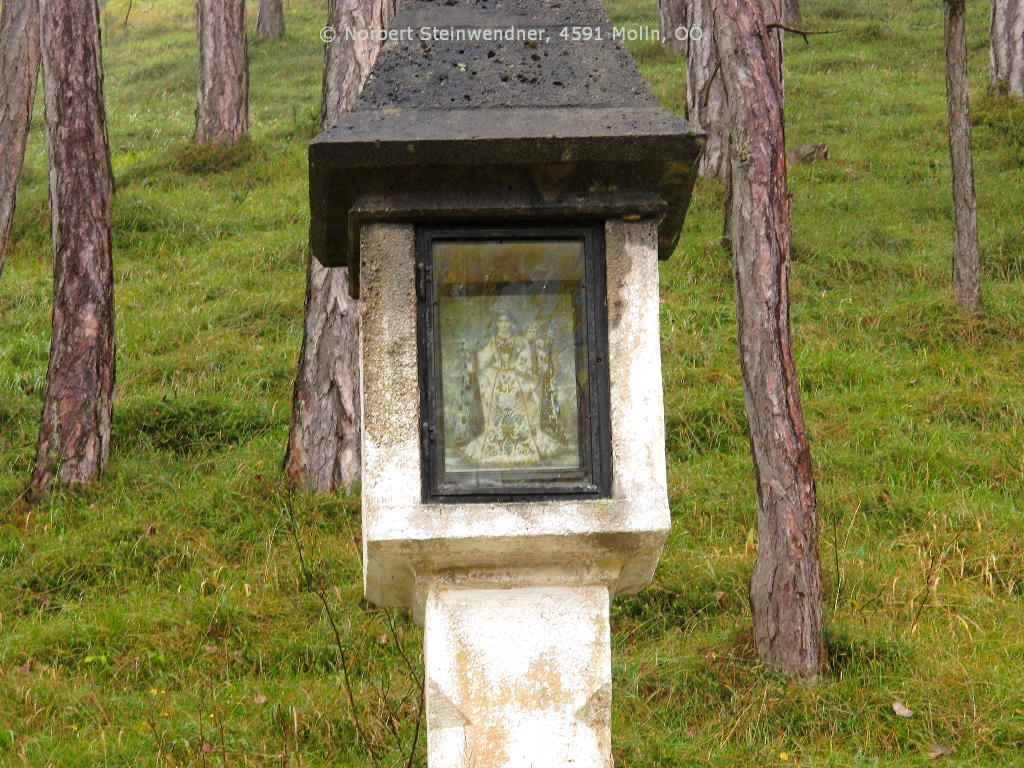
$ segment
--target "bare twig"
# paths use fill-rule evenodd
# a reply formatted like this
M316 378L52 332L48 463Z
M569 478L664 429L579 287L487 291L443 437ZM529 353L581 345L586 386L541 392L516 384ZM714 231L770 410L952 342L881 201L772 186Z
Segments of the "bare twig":
M157 725L153 716L151 704L147 702L143 709L142 715L152 731L154 740L157 748L157 755L162 764L171 762L170 761L166 751L164 741L162 735L157 729Z
M418 688L419 694L419 701L414 733L410 750L407 757L406 768L411 768L415 755L425 702L425 683L419 671L408 657L394 622L394 617L387 608L382 608L387 619L389 628L397 650Z
M701 91L699 98L699 105L702 110L706 109L709 102L710 92L716 78L720 71L720 63L716 58L715 67L703 88Z
M382 608L387 619L389 628L399 654L419 688L423 689L423 681L416 667L412 664L405 651L404 646L399 637L396 629L393 616L387 608Z
M218 723L220 740L221 750L221 763L225 766L228 764L227 757L226 741L224 727L223 717L218 717Z
M411 747L408 756L406 764L406 768L412 768L417 746L423 713L425 702L425 690L421 680L420 685L420 695L414 733Z
M280 716L280 710L278 710L278 715L277 719L282 739L282 750L280 755L282 768L287 768L288 761L289 747L287 723Z
M398 711L392 707L381 680L371 680L370 683L377 693L382 713L377 716L380 721L391 734L400 750L404 753L404 746L400 735L397 730L398 716Z
M1023 227L1015 233L1006 243L1007 246L1014 244L1024 233L1024 227Z
M200 687L200 701L199 710L197 714L199 726L199 749L202 765L206 768L207 762L206 741L203 720L203 712L205 700L205 688Z
M803 30L791 27L778 23L772 23L767 25L768 30L778 29L787 32L801 36L806 44L809 44L809 36L818 35L839 34L845 30Z
M921 601L915 613L911 626L911 631L915 631L920 618L926 605L934 573L939 561L940 553L936 550L932 555L926 577Z
M911 625L911 632L916 631L917 626L928 600L928 597L937 571L945 556L957 543L965 529L960 529L948 546L943 550L933 552L929 565L923 589L923 595Z
M832 516L833 539L834 559L836 586L835 605L837 609L841 598L842 588L842 584L838 550L838 510Z
M289 488L286 493L286 508L289 516L290 530L297 552L302 575L308 589L316 594L322 605L332 631L341 662L343 683L350 708L352 718L360 740L376 766L381 765L378 757L362 726L356 705L349 675L349 657L344 647L335 618L323 590L315 585L305 560L304 553L298 534L297 522L293 504L293 491Z

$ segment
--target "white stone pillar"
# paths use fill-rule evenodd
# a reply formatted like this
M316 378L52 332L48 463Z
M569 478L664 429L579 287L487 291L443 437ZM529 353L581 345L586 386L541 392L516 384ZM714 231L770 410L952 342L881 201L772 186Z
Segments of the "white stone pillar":
M427 744L430 768L611 768L611 682L609 604L613 596L637 592L650 582L669 528L660 365L657 222L610 219L605 226L611 438L613 480L610 498L577 498L447 504L423 501L415 230L411 223L367 223L361 230L361 265L363 452L362 519L365 593L375 604L412 606L414 619L425 626Z
M431 768L611 768L611 671L608 587L602 586L470 587L435 585L428 589L425 610L426 701L429 763Z

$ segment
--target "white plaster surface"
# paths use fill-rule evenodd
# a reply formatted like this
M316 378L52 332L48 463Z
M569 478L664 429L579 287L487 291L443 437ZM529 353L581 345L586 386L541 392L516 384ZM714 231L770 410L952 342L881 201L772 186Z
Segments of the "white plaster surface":
M361 233L363 480L364 585L368 599L384 605L412 605L418 620L422 620L424 593L416 588L422 575L469 570L518 573L522 582L539 568L564 568L564 584L592 584L594 564L601 564L601 584L616 594L639 590L650 581L669 527L666 481L658 315L657 225L652 219L633 222L613 220L606 225L613 492L612 499L451 505L422 503L415 286L415 230L411 224L365 223Z
M600 587L545 587L465 589L434 585L426 601L425 632L426 697L429 766L437 768L610 768L611 669L608 590Z
M651 220L615 221L606 223L609 362L613 481L611 499L506 503L422 504L414 226L394 223L364 224L361 234L361 332L364 589L369 600L386 605L412 605L416 619L425 625L427 733L430 768L610 768L611 692L609 601L613 595L638 590L649 584L669 528L658 315L657 225Z

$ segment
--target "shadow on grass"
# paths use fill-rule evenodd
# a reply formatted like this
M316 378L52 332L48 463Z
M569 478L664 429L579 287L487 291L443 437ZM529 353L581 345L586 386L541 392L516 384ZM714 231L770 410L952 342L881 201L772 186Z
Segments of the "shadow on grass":
M132 447L182 454L206 453L241 443L281 425L281 417L273 415L269 408L255 406L251 402L243 406L207 399L176 399L172 400L152 400L135 403L119 409L115 413L114 436L121 448Z

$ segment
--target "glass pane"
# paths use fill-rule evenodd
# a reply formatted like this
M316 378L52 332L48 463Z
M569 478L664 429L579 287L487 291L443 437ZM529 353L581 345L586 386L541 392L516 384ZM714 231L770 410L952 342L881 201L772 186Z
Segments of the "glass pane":
M532 482L580 479L587 459L581 454L581 417L586 415L587 373L585 319L583 296L584 240L434 241L433 273L437 304L437 352L435 366L440 396L436 436L444 483L460 486L511 486Z

